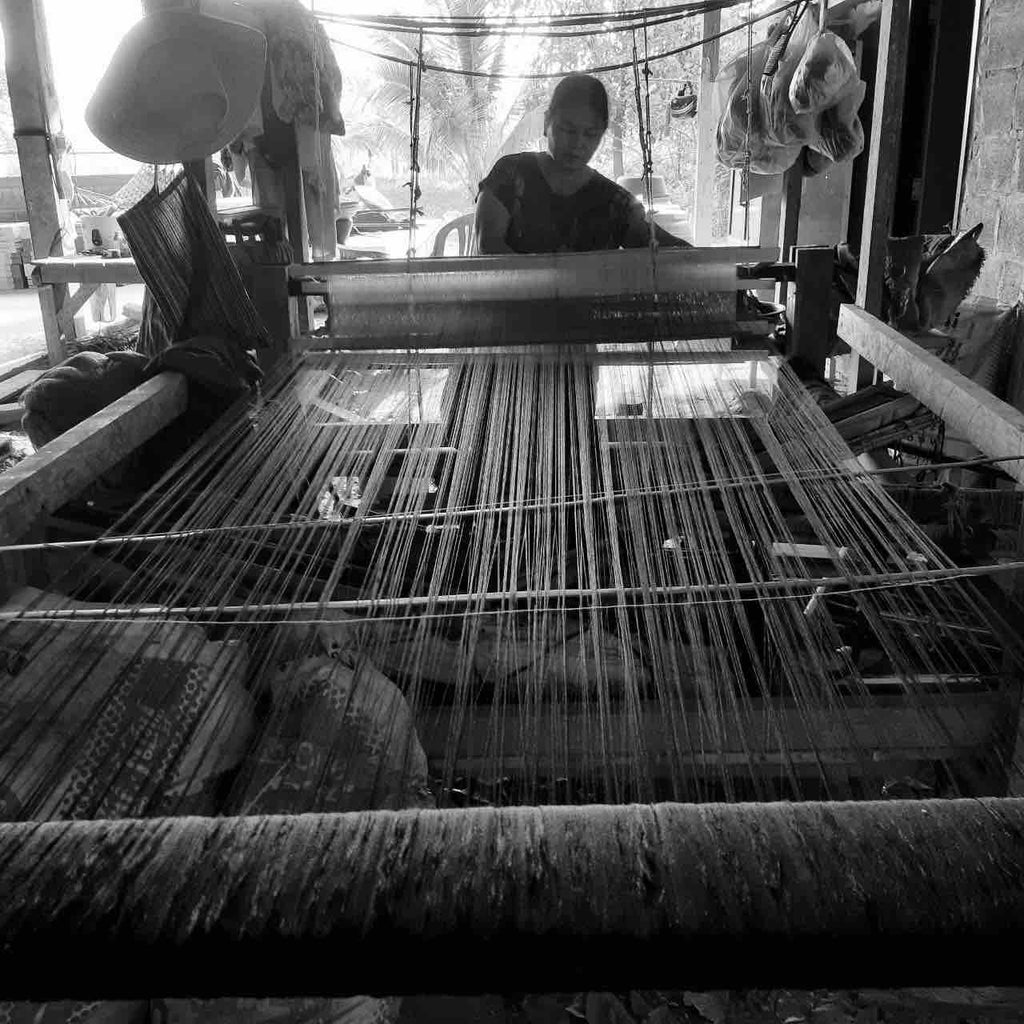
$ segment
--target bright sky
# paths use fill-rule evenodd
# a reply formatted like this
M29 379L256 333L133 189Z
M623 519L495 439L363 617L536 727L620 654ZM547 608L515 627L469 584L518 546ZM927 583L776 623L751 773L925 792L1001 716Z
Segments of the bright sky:
M103 0L99 3L85 3L80 0L44 0L51 56L65 131L78 153L96 152L105 150L87 130L84 117L85 109L123 34L142 17L141 0Z

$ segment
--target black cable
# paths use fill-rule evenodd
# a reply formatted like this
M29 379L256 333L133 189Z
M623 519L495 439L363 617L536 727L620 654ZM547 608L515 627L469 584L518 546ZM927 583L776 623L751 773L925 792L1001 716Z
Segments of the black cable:
M649 56L649 62L665 59L691 50L746 28L756 23L776 16L794 6L802 0L789 0L779 6L730 28L679 47ZM424 70L467 77L518 80L538 80L560 78L571 72L564 71L510 74L461 69L427 63L423 63ZM416 62L365 48L343 40L329 37L333 43L378 59L411 67L415 66ZM619 63L578 70L572 73L600 74L632 68L632 60Z
M595 25L600 27L591 32L565 33L570 35L604 34L620 30L622 26L637 27L644 22L651 25L686 19L736 6L744 0L700 0L700 2L678 4L660 8L613 12L607 11L581 15L465 16L416 18L398 15L345 15L319 11L315 14L321 21L361 28L416 33L422 29L426 35L489 34L516 34L531 33L546 29Z

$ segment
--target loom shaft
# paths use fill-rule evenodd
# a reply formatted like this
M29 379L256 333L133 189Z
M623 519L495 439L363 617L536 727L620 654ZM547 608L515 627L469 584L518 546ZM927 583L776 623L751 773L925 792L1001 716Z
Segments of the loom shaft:
M526 301L592 298L692 291L732 291L755 286L749 279L739 280L737 263L764 263L776 257L777 250L753 247L715 248L660 250L654 263L648 250L496 256L420 261L412 274L407 260L294 265L289 269L292 279L327 278L331 291L347 302L363 304L444 301L453 302Z
M1024 799L876 803L599 806L403 812L251 818L199 818L0 825L0 976L5 997L25 999L446 992L595 988L878 987L913 984L1014 984L1024 923ZM60 971L39 972L42 962L61 964Z

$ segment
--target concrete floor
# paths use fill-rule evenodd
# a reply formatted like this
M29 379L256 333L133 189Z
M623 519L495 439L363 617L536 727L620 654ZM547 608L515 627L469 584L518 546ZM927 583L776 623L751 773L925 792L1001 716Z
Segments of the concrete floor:
M33 289L26 290L0 291L0 365L28 355L45 351L45 343L38 297ZM119 317L127 303L141 306L144 288L141 284L116 288L116 307ZM91 331L103 325L95 322L90 315L90 305L87 301L83 311L86 322L86 330Z

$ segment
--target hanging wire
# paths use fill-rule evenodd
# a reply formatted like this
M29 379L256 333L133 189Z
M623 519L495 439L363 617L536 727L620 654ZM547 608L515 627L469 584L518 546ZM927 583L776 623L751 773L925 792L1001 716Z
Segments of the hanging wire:
M419 17L388 15L337 14L321 12L316 15L323 21L348 27L395 32L418 33L421 28L430 36L542 34L546 36L601 35L628 30L642 22L652 26L685 20L738 6L744 0L707 0L707 2L674 5L658 9L655 18L647 8L616 12L610 11L578 15L538 15Z
M466 77L502 80L545 80L561 78L570 73L601 74L629 69L633 61L627 61L579 69L565 69L554 72L504 73L464 69L430 63L423 63L423 70ZM651 55L648 59L651 63L684 53L747 28L756 23L773 18L797 5L802 0L788 0L778 6L736 26L672 49ZM331 36L332 43L380 60L413 68L417 62L374 50ZM651 21L652 27L660 22ZM616 31L629 31L627 27Z
M645 185L645 190L649 213L648 219L649 225L651 251L655 251L656 238L655 233L653 179L653 148L650 87L651 71L649 57L649 45L647 23L643 27L644 57L643 75L644 79L644 110L645 116L644 135L646 140L644 169Z

